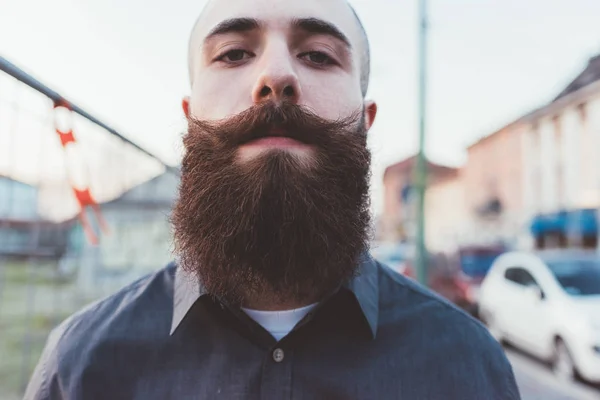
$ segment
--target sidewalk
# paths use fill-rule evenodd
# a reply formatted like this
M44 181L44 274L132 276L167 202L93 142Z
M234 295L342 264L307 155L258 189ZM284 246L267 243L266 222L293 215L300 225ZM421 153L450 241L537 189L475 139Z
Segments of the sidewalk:
M550 371L543 364L531 359L524 355L511 350L507 350L507 355L513 367L522 398L522 400L600 400L600 391L576 383L570 384L565 384L558 381Z

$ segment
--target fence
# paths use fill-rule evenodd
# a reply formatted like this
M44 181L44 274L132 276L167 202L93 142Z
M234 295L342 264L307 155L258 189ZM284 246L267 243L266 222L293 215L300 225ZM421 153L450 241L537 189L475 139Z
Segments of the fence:
M122 135L4 59L0 59L0 399L20 398L48 334L54 326L74 311L161 266L170 259L171 238L168 214L176 193L179 178L178 169L169 166Z

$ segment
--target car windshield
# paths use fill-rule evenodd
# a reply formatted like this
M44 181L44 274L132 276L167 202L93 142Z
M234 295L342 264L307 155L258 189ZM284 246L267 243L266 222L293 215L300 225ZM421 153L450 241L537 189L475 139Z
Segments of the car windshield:
M562 288L570 295L575 296L600 295L600 260L592 259L585 260L564 260L547 262Z

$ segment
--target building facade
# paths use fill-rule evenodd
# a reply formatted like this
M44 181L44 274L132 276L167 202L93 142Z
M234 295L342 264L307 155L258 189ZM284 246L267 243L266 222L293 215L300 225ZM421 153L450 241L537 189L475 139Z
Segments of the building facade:
M434 253L455 251L457 246L464 240L463 236L471 222L471 217L467 212L464 182L461 169L453 169L448 173L443 175L428 185L425 198L425 238L428 249Z
M510 123L499 130L481 139L467 148L467 161L459 170L445 169L452 172L439 174L441 166L429 170L430 175L426 197L426 242L431 251L444 251L454 246L499 244L519 248L540 248L573 246L598 247L598 211L600 207L600 55L590 59L585 69L554 99L546 105ZM382 218L392 225L402 224L403 196L398 196L406 184L411 161L407 159L388 168L384 177L385 195L385 208Z
M548 105L533 112L525 118L526 127L522 135L522 154L524 167L523 186L523 200L525 212L532 222L532 232L539 247L558 246L575 246L596 247L598 242L597 211L600 206L600 55L590 60L586 68L563 92Z
M461 236L461 240L467 244L497 244L501 243L510 246L517 246L527 235L527 216L523 210L523 151L521 138L525 128L525 123L519 120L508 125L496 132L478 141L467 148L467 161L460 171L464 182L466 215L469 215L469 226L464 227L464 231Z
M388 167L384 173L384 210L379 219L378 228L378 239L387 242L399 242L412 240L415 234L416 200L413 185L414 168L416 164L416 155ZM427 174L428 178L427 185L429 186L442 181L447 181L457 173L457 169L427 161Z
M39 217L38 210L38 189L34 186L29 185L6 177L0 176L0 219L5 220L36 221Z
M106 294L146 274L163 267L172 260L172 233L169 218L173 204L177 195L179 176L170 172L166 172L129 190L116 199L101 205L102 218L106 221L108 232L100 235L98 245L87 242L80 228L72 241L71 252L63 261L63 268L67 270L77 269L78 289L88 296Z
M51 222L43 219L39 212L39 191L37 187L6 177L0 176L0 258L26 258L39 257L56 259L62 256L66 250L68 241L68 233L73 225L73 220L69 220L58 223Z

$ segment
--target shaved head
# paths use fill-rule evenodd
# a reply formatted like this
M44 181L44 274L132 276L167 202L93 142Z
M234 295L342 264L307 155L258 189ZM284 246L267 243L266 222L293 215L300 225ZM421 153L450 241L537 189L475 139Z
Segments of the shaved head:
M366 96L368 89L370 78L370 45L366 31L356 11L350 3L346 2L354 17L356 23L360 31L360 42L358 45L356 50L360 58L360 86L363 97ZM203 17L210 4L222 0L209 0L205 5L202 11L194 24L190 34L188 45L188 68L190 84L193 84L194 66L195 54L197 51L198 40L197 36L198 28L203 20Z
M361 51L361 75L360 73L361 81L361 89L363 96L367 96L366 95L368 88L370 77L370 46L366 32L362 23L355 9L348 3L348 5L352 11L356 21L360 29L361 33L361 45L359 51Z

